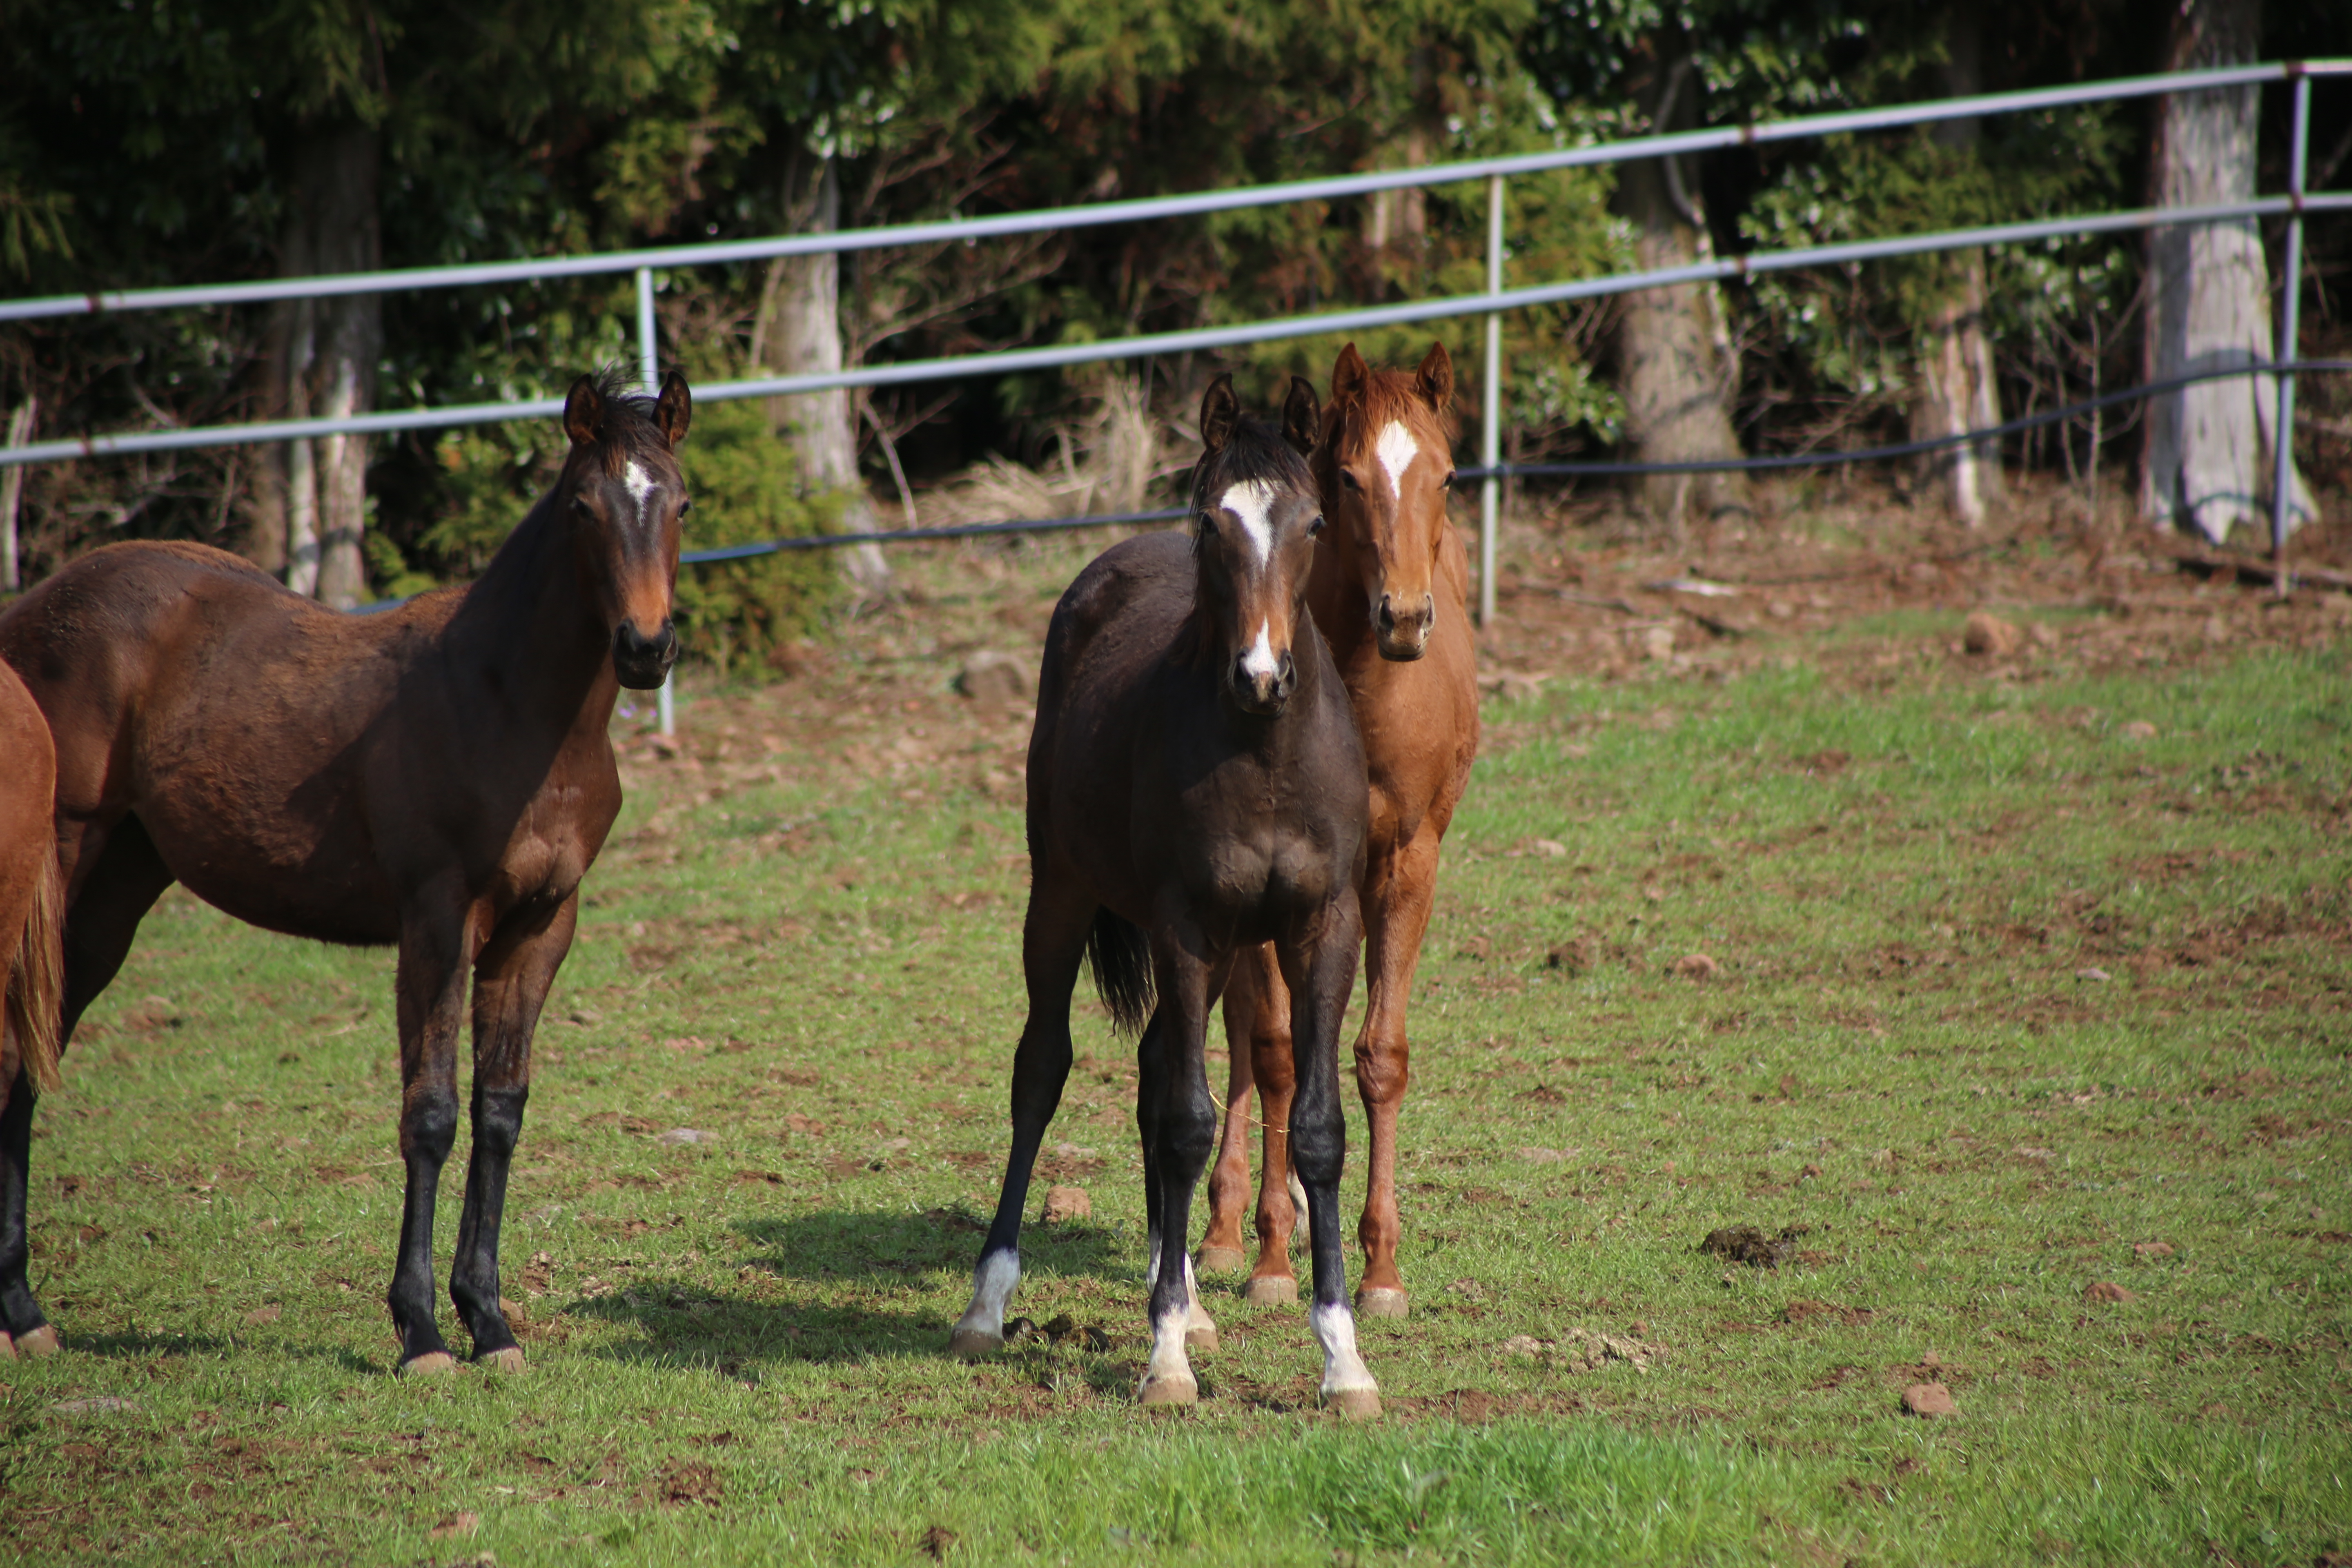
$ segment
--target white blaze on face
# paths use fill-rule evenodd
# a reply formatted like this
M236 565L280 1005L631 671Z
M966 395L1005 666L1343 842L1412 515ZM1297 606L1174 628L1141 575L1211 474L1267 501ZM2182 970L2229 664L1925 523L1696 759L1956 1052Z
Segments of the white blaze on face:
M1244 656L1242 666L1244 672L1254 677L1271 679L1278 673L1278 663L1270 643L1270 620L1262 620L1255 640Z
M636 521L641 524L646 521L647 500L655 487L655 480L636 460L631 458L625 465L623 479L636 510Z
M1419 454L1418 444L1405 425L1399 421L1391 421L1381 430L1375 447L1376 458L1390 484L1393 500L1401 500L1402 478Z
M1236 516L1255 550L1257 561L1262 564L1269 559L1273 544L1270 509L1278 493L1273 483L1264 479L1249 479L1230 486L1220 501L1222 508Z

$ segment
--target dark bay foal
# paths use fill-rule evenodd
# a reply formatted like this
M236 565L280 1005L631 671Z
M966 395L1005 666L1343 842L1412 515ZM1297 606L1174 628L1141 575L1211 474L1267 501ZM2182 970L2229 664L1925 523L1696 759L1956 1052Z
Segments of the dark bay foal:
M449 1290L479 1363L520 1372L525 1361L499 1306L498 1245L508 1173L523 1117L534 1024L575 929L578 889L622 804L607 730L619 686L658 687L677 655L671 614L685 490L673 453L690 420L688 385L673 373L656 400L629 396L617 376L575 383L562 418L572 447L561 476L469 589L437 592L377 616L341 616L291 593L240 558L195 544L126 543L95 552L38 585L0 617L0 656L23 676L57 740L57 838L66 879L64 1037L119 970L145 912L174 879L234 917L281 932L350 944L397 944L396 1008L403 1083L398 1140L407 1183L390 1301L404 1373L446 1372L454 1364L435 1321L431 1230L438 1180L458 1129L457 1053L471 987L473 1141ZM16 1095L0 1119L0 1298L16 1336L45 1321L26 1287L24 1203L31 1096Z
M1378 1388L1357 1352L1342 1257L1337 1194L1345 1143L1337 1068L1338 1034L1356 969L1367 808L1365 765L1345 689L1303 604L1323 516L1303 453L1313 444L1318 414L1312 386L1294 379L1282 431L1243 416L1227 376L1210 387L1200 416L1205 451L1192 479L1192 533L1153 533L1118 544L1087 567L1061 598L1050 625L1028 766L1028 832L1033 883L1023 941L1029 1015L1015 1056L1011 1098L1013 1142L999 1205L951 1349L968 1356L1001 1347L1004 1310L1019 1279L1018 1232L1035 1156L1073 1061L1068 1011L1081 958L1091 956L1098 986L1118 1025L1139 1035L1138 1118L1144 1153L1153 1349L1139 1395L1145 1405L1187 1405L1198 1399L1186 1342L1213 1343L1213 1328L1198 1308L1187 1250L1190 1203L1218 1130L1203 1067L1207 1020L1239 954L1269 942L1289 992L1297 1088L1291 1110L1291 1161L1304 1186L1312 1237L1315 1329L1325 1352L1323 1399L1351 1415L1379 1413Z

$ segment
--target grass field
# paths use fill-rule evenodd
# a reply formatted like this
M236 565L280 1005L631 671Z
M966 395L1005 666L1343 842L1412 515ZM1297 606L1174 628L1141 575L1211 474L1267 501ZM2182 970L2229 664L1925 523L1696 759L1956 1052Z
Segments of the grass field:
M550 1007L508 1215L505 1290L526 1316L527 1375L396 1381L383 1302L399 1205L390 958L267 937L173 892L86 1026L36 1131L33 1270L68 1352L0 1366L0 1542L26 1561L577 1563L612 1562L1248 1562L2327 1563L2352 1552L2352 689L2340 637L2077 659L2095 612L2062 610L2024 679L1991 679L1949 650L1958 611L1900 607L1785 638L1738 665L1681 659L1608 680L1566 672L1488 708L1489 744L1457 823L1418 989L1402 1181L1412 1320L1362 1328L1390 1411L1375 1426L1340 1426L1313 1407L1318 1362L1301 1310L1246 1307L1231 1279L1206 1286L1224 1333L1194 1411L1147 1419L1130 1398L1145 1350L1131 1061L1089 998L1046 1172L1090 1193L1092 1219L1031 1230L1019 1311L1106 1330L1108 1349L1033 1341L977 1366L943 1356L996 1187L1024 882L1014 770L1025 720L974 715L944 690L954 655L912 612L791 682L690 703L687 754L659 762L632 742L631 798ZM1030 635L1079 554L1044 551L1018 568L939 566L929 609ZM1711 1229L1803 1227L1780 1268L1746 1267L1696 1250ZM1581 1330L1654 1346L1647 1367L1578 1355ZM1957 1415L1906 1415L1902 1389L1946 1385ZM439 1224L442 1279L457 1215L452 1181Z

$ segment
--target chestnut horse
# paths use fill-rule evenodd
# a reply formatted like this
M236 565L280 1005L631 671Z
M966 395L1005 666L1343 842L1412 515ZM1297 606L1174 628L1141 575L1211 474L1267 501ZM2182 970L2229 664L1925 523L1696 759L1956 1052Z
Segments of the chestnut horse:
M1311 385L1294 379L1282 432L1241 416L1228 376L1210 385L1200 416L1205 451L1193 474L1193 536L1158 532L1117 544L1079 574L1050 621L1027 771L1032 890L1023 937L1029 1013L1014 1059L1011 1096L1013 1142L1000 1200L950 1350L971 1356L1002 1347L1004 1309L1019 1279L1018 1233L1034 1161L1072 1064L1069 1006L1080 961L1091 953L1097 985L1118 1025L1139 1035L1138 1104L1149 1221L1151 1356L1139 1393L1143 1405L1192 1405L1198 1396L1186 1343L1213 1346L1214 1329L1199 1309L1186 1243L1192 1195L1214 1142L1216 1119L1204 1069L1208 1016L1237 958L1266 943L1289 987L1289 1037L1297 1042L1290 1154L1306 1191L1316 1293L1310 1321L1324 1351L1323 1399L1349 1415L1378 1414L1378 1388L1357 1352L1340 1243L1338 1188L1345 1150L1336 1051L1361 935L1356 892L1367 819L1363 758L1339 673L1303 605L1324 521L1307 463L1318 413Z
M32 697L6 665L0 668L0 1126L16 1118L28 1129L36 1091L58 1085L58 1020L62 991L62 893L52 821L55 757L48 725ZM5 1192L6 1244L0 1244L0 1360L55 1352L59 1342L29 1294L24 1226L25 1142L11 1142Z
M1330 524L1308 588L1307 605L1337 663L1363 742L1370 783L1370 835L1360 895L1366 936L1367 1013L1354 1047L1358 1088L1369 1119L1370 1172L1359 1237L1365 1256L1356 1307L1366 1317L1406 1317L1410 1300L1395 1262L1400 1232L1395 1193L1397 1121L1407 1081L1406 1006L1435 890L1440 843L1466 785L1477 748L1479 723L1466 554L1448 521L1453 369L1444 345L1434 345L1413 374L1371 370L1351 343L1339 354L1312 462ZM1199 1255L1203 1269L1240 1268L1252 1086L1261 1091L1265 1145L1255 1226L1260 1246L1246 1292L1252 1301L1294 1300L1297 1290L1286 1250L1295 1222L1286 1130L1293 1118L1292 1046L1283 974L1263 951L1238 963L1224 999L1231 1068L1223 1139L1210 1184L1210 1224Z
M562 418L572 446L560 477L468 589L436 592L374 616L341 616L292 593L240 558L191 543L124 543L94 552L38 585L0 617L0 656L22 674L57 737L57 840L66 879L64 1037L119 970L144 912L174 879L232 916L281 932L349 944L396 944L405 1201L389 1301L405 1373L446 1372L455 1365L435 1321L431 1243L436 1185L458 1129L457 1053L472 975L472 1145L449 1291L478 1363L519 1372L525 1361L499 1306L498 1245L508 1174L524 1112L534 1023L575 930L578 891L623 798L607 732L619 686L657 688L677 653L671 616L685 490L673 451L689 425L688 384L672 373L656 400L628 396L617 374L574 384ZM22 1260L27 1121L13 1103L0 1130L7 1258ZM12 1330L41 1318L23 1295L10 1302Z

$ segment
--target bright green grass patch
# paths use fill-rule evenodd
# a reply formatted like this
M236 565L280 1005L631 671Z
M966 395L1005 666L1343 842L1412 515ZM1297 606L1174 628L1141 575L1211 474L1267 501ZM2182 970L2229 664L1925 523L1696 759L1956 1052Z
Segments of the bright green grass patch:
M1363 1327L1391 1415L1373 1429L1334 1426L1311 1408L1318 1361L1301 1313L1207 1289L1224 1334L1196 1413L1144 1420L1130 1401L1144 1347L1131 1059L1081 994L1078 1063L1047 1146L1055 1176L1089 1188L1092 1221L1030 1233L1019 1310L1108 1329L1108 1352L1035 1345L976 1366L944 1359L1002 1160L1004 1073L1019 1023L1020 816L936 776L856 789L755 784L697 803L683 781L633 797L549 1010L507 1217L506 1289L530 1314L528 1376L398 1383L383 1304L399 1203L389 961L257 934L175 893L160 905L42 1112L35 1153L35 1279L71 1352L0 1367L0 1537L38 1561L909 1562L929 1545L953 1561L1545 1562L2301 1562L2343 1548L2352 1375L2346 1154L2351 684L2332 653L2011 689L1925 670L1884 697L1832 689L1808 669L1635 689L1570 687L1490 713L1518 742L1483 760L1455 829L1418 986L1402 1183L1412 1321ZM1667 1348L1655 1366L1575 1372L1504 1344L1574 1327L1628 1332ZM1807 1226L1788 1268L1735 1268L1694 1249L1710 1228ZM1932 1424L1898 1414L1903 1385L1948 1383L1961 1414ZM443 1267L457 1223L455 1161L439 1221ZM1669 972L1696 952L1719 966L1702 983ZM2086 1304L2098 1279L2137 1300ZM475 1533L427 1534L462 1510Z

